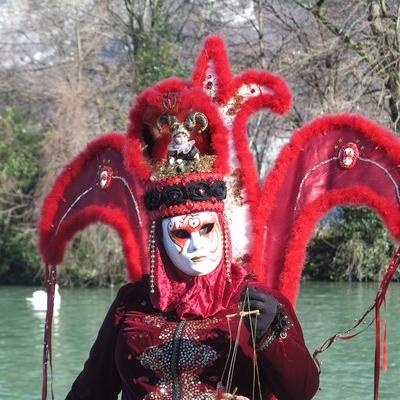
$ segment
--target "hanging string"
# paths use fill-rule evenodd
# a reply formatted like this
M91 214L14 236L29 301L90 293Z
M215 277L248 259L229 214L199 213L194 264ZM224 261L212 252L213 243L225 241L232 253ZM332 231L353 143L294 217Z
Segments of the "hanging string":
M253 377L252 400L255 400L256 384L256 380L257 378L260 399L262 399L261 385L257 359L256 346L256 330L259 310L250 310L250 304L248 290L246 290L245 297L240 309L238 313L234 314L226 315L227 322L229 333L229 342L230 342L228 355L225 364L221 379L221 384L223 384L226 371L229 364L228 374L225 387L225 394L229 396L233 399L238 388L234 388L233 392L231 393L232 384L237 355L244 317L249 317L250 331L253 348ZM238 325L234 344L232 352L232 332L229 319L239 317ZM253 315L255 319L253 323Z
M315 350L312 355L320 370L320 364L317 358L319 354L325 351L334 343L336 339L345 340L351 339L359 335L365 331L375 322L376 339L375 344L374 377L374 400L379 400L379 386L381 359L381 334L380 309L385 300L387 291L394 274L400 265L400 246L388 265L384 276L381 283L374 302L353 326L345 330L339 332L327 339L320 348ZM375 316L366 327L355 333L351 333L361 325L372 310L375 310ZM383 361L383 366L385 369L385 359L387 361L387 348L386 325L385 325Z
M327 350L336 340L336 339L347 340L351 339L359 335L365 331L373 324L374 320L370 321L370 323L362 328L361 330L353 334L349 334L362 324L371 311L375 308L375 304L371 305L359 320L358 318L357 322L349 328L345 330L340 331L334 335L325 340L325 342L317 349L313 353L313 357L320 371L321 370L320 363L318 359L319 354Z
M243 323L243 317L242 313L238 314L240 315L236 335L231 361L228 372L228 376L227 380L226 389L227 393L231 393L231 387L233 378L233 374L236 362L237 353L239 345L240 336L242 323Z
M256 348L256 335L259 312L254 314L251 313L249 295L247 287L246 291L244 301L243 309L246 310L246 305L247 307L248 316L249 320L251 337L252 341L253 353L253 371L252 394L252 400L255 400L256 382L256 378L257 380L259 396L259 399L262 400L262 395L260 377L258 365L257 353ZM253 323L253 314L254 316L254 326Z
M230 360L232 349L232 332L230 324L230 318L226 317L229 334L229 348L228 353L224 367L221 377L221 378L220 382L223 387L223 384L225 377L226 370L228 366Z
M396 252L394 256L391 260L387 268L386 272L380 285L380 288L377 294L375 302L376 304L375 311L375 315L376 339L375 348L378 349L375 353L374 390L374 400L378 400L379 396L380 363L380 350L381 346L380 335L381 328L380 323L380 311L382 304L385 304L386 296L387 291L394 274L400 265L400 246ZM387 347L387 339L384 334L384 341ZM384 358L385 356L385 350L384 352Z
M45 284L47 293L47 307L44 334L44 341L42 365L42 400L47 400L48 380L48 365L50 368L51 397L52 400L54 400L53 379L52 354L52 326L54 306L54 302L56 278L56 265L45 265L46 275L46 280Z

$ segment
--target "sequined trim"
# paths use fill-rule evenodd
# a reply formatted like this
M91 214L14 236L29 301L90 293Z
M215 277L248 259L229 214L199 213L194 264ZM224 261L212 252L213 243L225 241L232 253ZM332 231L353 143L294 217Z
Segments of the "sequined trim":
M138 220L140 226L142 226L142 222L139 208L138 203L127 181L124 177L118 176L114 176L111 178L118 180L122 181L122 182L128 191L131 197L136 213Z
M337 157L332 157L328 159L320 162L307 171L302 180L300 184L299 189L294 208L294 210L297 210L298 205L303 189L305 183L308 178L314 171L323 166L329 163L338 159Z
M398 203L400 204L400 192L399 187L396 182L393 176L388 169L383 166L378 162L374 160L362 157L358 155L357 160L371 164L382 170L390 180L393 185L395 189ZM298 204L306 181L311 174L317 169L324 165L333 161L340 160L339 157L334 156L335 157L322 161L307 171L302 180L300 184L298 193L295 204L294 210L297 210Z
M396 192L396 196L399 203L400 203L400 194L399 187L396 182L394 178L388 169L384 167L379 163L378 162L371 159L366 158L362 157L359 157L359 160L364 162L369 163L379 168L380 169L385 173L392 183L394 187Z
M64 214L60 220L60 221L56 229L55 233L57 236L60 227L63 222L67 216L73 208L79 201L96 187L98 186L98 182L80 194L74 201Z

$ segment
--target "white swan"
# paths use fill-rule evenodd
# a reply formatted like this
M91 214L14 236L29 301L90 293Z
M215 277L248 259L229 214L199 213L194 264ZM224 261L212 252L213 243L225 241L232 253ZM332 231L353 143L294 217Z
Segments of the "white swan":
M27 297L26 300L31 304L33 309L36 311L46 311L47 309L47 295L46 291L42 290L38 290L34 292L33 291L32 297ZM57 283L55 286L54 307L54 311L56 311L60 308L61 302L61 296L59 290L59 286Z

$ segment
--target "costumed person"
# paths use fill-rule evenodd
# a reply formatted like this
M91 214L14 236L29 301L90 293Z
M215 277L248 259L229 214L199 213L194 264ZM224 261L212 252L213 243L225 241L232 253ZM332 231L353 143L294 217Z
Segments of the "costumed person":
M376 208L399 237L398 188L394 182L400 181L400 170L392 167L399 163L400 152L391 151L391 134L375 124L358 116L345 115L323 118L298 131L279 156L275 167L261 188L247 138L247 123L252 113L265 108L282 115L291 108L291 93L283 79L266 71L249 70L236 77L232 75L223 41L217 35L207 38L196 64L191 82L173 77L148 89L140 95L131 111L127 134L113 133L100 137L64 169L45 201L40 226L40 247L46 266L49 305L45 331L43 399L47 399L47 370L51 363L51 320L56 268L62 261L67 244L76 232L95 222L111 225L120 235L131 283L122 287L108 313L82 372L75 381L66 399L116 399L121 389L124 399L225 399L231 398L296 400L311 399L317 391L319 382L318 370L305 345L302 332L293 308L299 288L306 244L318 219L334 205L362 203ZM388 218L389 211L396 211L397 221Z
M272 393L280 399L311 399L318 387L318 371L305 345L300 327L290 304L279 294L259 288L240 266L229 263L224 242L227 238L219 212L195 212L166 218L156 223L154 246L154 277L122 287L105 320L83 370L73 385L67 399L115 399L122 388L123 399L221 399L238 398L232 392L245 399L267 399ZM240 300L244 310L258 310L260 315L249 318L239 316ZM248 326L241 329L239 325L242 321Z

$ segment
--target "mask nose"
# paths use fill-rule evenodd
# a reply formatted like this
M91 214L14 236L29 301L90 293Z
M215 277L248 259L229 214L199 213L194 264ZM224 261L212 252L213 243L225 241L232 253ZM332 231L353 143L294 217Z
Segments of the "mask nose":
M188 252L192 253L202 248L202 239L199 233L200 232L193 232L192 234L191 232L190 242L188 248Z

